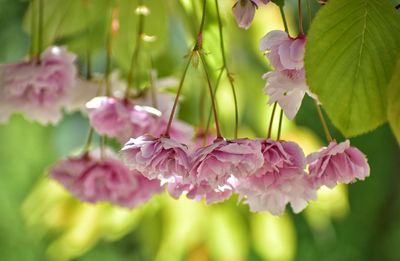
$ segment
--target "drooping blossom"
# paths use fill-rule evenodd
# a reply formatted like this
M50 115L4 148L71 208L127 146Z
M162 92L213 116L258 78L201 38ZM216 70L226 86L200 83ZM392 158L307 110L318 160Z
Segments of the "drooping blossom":
M137 170L150 179L160 179L163 183L168 182L176 177L181 177L185 175L189 167L189 155L186 147L172 139L165 137L156 138L150 135L144 135L137 138L130 139L124 146L121 151L122 158L125 164L131 169Z
M77 71L74 62L77 55L68 52L66 48L60 47L50 47L41 54L40 64L35 61L26 61L10 64L2 65L0 69L0 122L6 122L11 114L15 112L23 113L26 118L44 124L50 123L55 124L60 120L62 114L61 110L68 102L68 98L71 90L75 84L75 80Z
M93 203L105 201L121 206L129 208L133 208L150 200L153 195L160 193L163 189L158 180L150 180L145 177L139 172L130 170L125 166L113 155L108 152L106 157L102 159L95 153L88 154L78 157L72 157L60 161L50 168L50 174L52 178L59 182L76 197L84 201Z
M296 38L291 38L286 32L278 30L273 30L265 35L261 40L260 45L260 50L263 52L267 52L267 56L271 64L277 71L281 71L304 70L304 56L306 40L305 36L300 36Z
M262 143L262 152L264 160L263 166L254 174L246 177L239 178L238 184L235 189L242 199L244 197L252 212L268 211L274 215L282 215L287 204L290 203L295 213L302 211L306 206L308 201L316 198L316 192L313 188L310 180L304 170L305 164L305 157L301 148L295 142L264 140Z
M285 73L278 71L272 71L263 75L263 77L266 81L265 92L269 97L268 104L272 104L278 102L279 105L283 110L288 119L294 119L301 106L303 98L306 93L313 97L315 96L310 92L303 76L297 76L293 77L289 76Z
M215 189L226 185L228 180L232 176L237 177L249 176L262 166L263 162L263 157L261 153L261 145L257 140L243 139L237 139L235 140L224 140L216 141L212 144L206 147L200 148L193 153L192 158L191 170L188 174L187 179L194 184L202 184L202 182L207 182L211 188Z
M277 102L283 110L286 116L290 119L294 119L301 105L303 98L306 93L311 97L318 101L318 100L315 94L311 93L305 79L304 62L304 51L306 40L305 36L301 35L296 38L292 38L285 32L277 30L268 33L261 41L260 50L264 52L268 51L267 56L275 70L267 73L262 76L266 80L265 91L269 98L269 103L270 105Z
M309 165L309 173L315 187L318 188L324 185L330 188L335 187L337 183L343 183L348 184L356 181L357 180L363 180L370 175L370 169L365 155L358 149L350 146L350 141L347 140L338 144L336 141L331 141L328 147L324 147L320 151L310 154L307 158L307 162Z
M149 107L134 105L129 100L123 100L111 97L102 96L100 97L95 97L86 104L91 125L99 134L115 138L122 143L126 142L131 137L137 137L148 132L153 128L157 118L161 115L159 111L153 108Z
M266 4L269 3L269 0L238 0L234 5L232 9L233 9L233 13L240 28L248 29L250 26L252 21L253 21L256 9L262 4Z
M169 183L167 187L169 193L173 198L178 199L182 194L186 194L187 198L199 201L205 199L207 205L218 203L222 202L230 198L235 188L236 183L236 179L232 176L229 178L224 186L218 186L217 188L213 188L208 182L204 181L200 182L200 184L194 184L184 180L182 177L176 177L173 182Z

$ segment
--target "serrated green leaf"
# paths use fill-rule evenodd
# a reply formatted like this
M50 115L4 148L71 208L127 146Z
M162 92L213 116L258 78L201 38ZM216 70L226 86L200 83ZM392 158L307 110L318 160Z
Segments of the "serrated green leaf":
M330 0L327 5L320 10L313 22L309 32L308 42L306 47L305 62L307 81L312 91L317 94L325 109L335 126L347 136L355 136L372 130L386 121L386 92L396 61L397 54L400 48L400 20L389 0Z
M389 123L397 139L399 144L400 144L400 59L398 59L396 70L394 72L393 77L389 86L388 93L388 106L387 115Z

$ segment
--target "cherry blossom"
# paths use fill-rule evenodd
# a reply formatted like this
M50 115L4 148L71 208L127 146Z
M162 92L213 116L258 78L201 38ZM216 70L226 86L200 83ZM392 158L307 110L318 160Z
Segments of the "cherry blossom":
M306 206L308 201L316 198L316 191L313 189L311 181L304 170L305 164L305 157L301 148L295 142L281 141L274 141L269 139L262 141L262 152L264 160L263 166L254 174L246 177L239 178L238 184L236 190L249 206L251 211L255 212L264 211L268 211L274 215L279 215L283 214L286 205L290 203L295 213L302 211Z
M161 113L156 109L149 107L134 105L128 100L123 100L111 97L102 96L100 97L95 97L86 104L91 125L99 134L114 138L123 143L127 141L132 137L137 137L149 132L153 127Z
M160 186L160 182L156 180L150 181L139 172L135 171L131 171L126 167L108 151L106 157L102 159L95 153L88 154L78 157L71 157L60 161L50 168L50 173L51 177L59 182L75 196L84 201L93 203L105 201L121 206L129 208L133 208L148 201L155 194L162 192L163 188Z
M69 95L75 84L75 80L77 71L74 62L77 56L69 52L63 47L50 47L41 54L40 64L35 61L26 61L10 64L5 64L0 67L0 122L6 122L11 114L15 112L23 113L26 118L44 124L50 123L55 124L61 119L62 114L61 110L69 101Z
M179 143L172 139L165 137L156 138L150 135L144 135L137 138L130 139L124 146L121 151L122 158L125 163L130 169L137 170L150 179L160 179L163 183L168 182L176 176L180 177L185 176L189 168L189 157L187 147Z
M358 149L350 146L350 140L345 141L338 144L336 141L330 142L329 146L323 148L319 151L311 154L307 157L307 162L309 165L309 173L315 186L318 188L323 185L331 188L335 187L337 183L343 183L347 184L355 182L357 180L363 180L370 175L370 169L365 155Z
M208 146L196 150L192 156L191 169L187 178L189 180L194 184L200 184L205 181L213 188L217 188L226 185L228 180L231 176L240 177L250 175L262 166L263 162L263 158L261 152L261 146L259 142L255 140L245 139L239 139L235 140L219 140Z
M256 9L262 4L266 4L269 3L269 0L239 0L234 4L233 8L233 12L239 27L246 29L248 29L250 26L255 14Z

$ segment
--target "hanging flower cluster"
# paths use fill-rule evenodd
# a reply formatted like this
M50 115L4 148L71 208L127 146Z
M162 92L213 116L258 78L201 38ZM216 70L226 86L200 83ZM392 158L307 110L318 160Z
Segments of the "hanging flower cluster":
M328 137L329 146L307 156L298 144L278 138L253 139L243 138L226 139L220 134L213 90L207 70L207 63L202 49L203 34L201 26L198 37L179 85L176 97L160 90L163 85L178 85L175 80L158 81L155 70L150 70L152 86L143 91L136 88L137 93L131 96L133 72L137 62L136 45L127 84L120 80L117 73L91 77L85 80L78 77L75 64L76 56L63 47L50 47L40 54L40 59L0 66L0 121L5 122L13 112L21 112L29 119L45 124L59 122L63 110L84 110L88 117L91 128L89 138L82 155L65 159L54 164L49 171L51 177L60 183L75 196L84 201L93 203L105 201L124 207L133 208L145 203L154 195L166 189L172 197L177 198L183 195L195 200L205 200L207 204L222 202L235 194L254 212L267 211L275 215L282 215L289 203L295 213L302 211L310 201L316 199L317 190L322 186L333 188L338 183L348 184L368 177L370 171L366 157L361 151L351 146L348 140L338 143ZM295 39L283 31L270 31L261 41L260 50L265 53L273 69L262 77L267 80L265 91L269 98L269 104L279 104L288 119L294 119L306 93L318 102L317 97L310 92L305 80L304 55L306 36L301 32ZM187 70L194 55L202 62L210 93L217 136L200 128L195 135L192 126L172 118L179 107L179 96ZM238 0L232 9L240 27L249 28L256 10L259 6L268 4L270 0ZM105 147L105 138L116 140L122 147L118 156ZM90 150L92 130L102 137L100 150ZM221 34L221 45L224 67L235 95L233 81L226 65ZM113 17L113 26L108 39L108 45L118 30ZM143 19L147 12L138 12L139 19ZM138 40L143 34L143 29L138 29ZM109 51L107 58L109 63L112 55Z
M62 47L50 47L40 55L40 62L33 60L24 61L0 66L0 122L6 122L11 114L16 112L20 112L24 114L26 118L44 124L51 123L56 124L61 118L61 111L66 105L70 103L75 92L80 91L76 88L75 81L77 71L74 63L76 56Z
M156 138L145 135L135 139L131 139L122 149L122 156L125 163L131 170L139 171L149 179L167 183L169 193L176 198L185 193L189 198L198 200L204 198L208 204L220 202L228 198L234 193L239 194L240 198L244 198L252 211L268 211L275 215L281 215L289 202L296 213L304 209L309 201L316 198L316 190L323 185L333 188L338 182L347 184L364 179L369 175L369 168L365 156L357 149L349 146L349 140L339 144L332 142L329 147L305 157L303 150L295 142L257 139L217 140L210 145L198 149L190 153L185 145L164 137ZM309 172L305 171L307 163Z
M155 194L161 193L163 189L158 180L150 180L143 176L140 172L130 170L120 162L115 154L110 150L105 150L105 155L101 155L100 151L94 151L90 153L86 153L79 157L72 157L61 161L50 168L50 173L52 178L58 181L74 195L84 201L94 203L104 201L110 202L123 207L132 208L136 207L148 201Z
M260 50L267 53L266 55L275 70L267 73L262 77L267 81L265 88L265 92L270 97L268 102L270 105L277 102L283 110L285 114L289 119L293 119L299 110L303 99L306 93L312 98L317 99L315 95L311 93L306 83L304 67L304 51L306 42L306 38L304 35L300 35L296 38L291 38L286 32L275 30L270 32L262 38L260 45Z

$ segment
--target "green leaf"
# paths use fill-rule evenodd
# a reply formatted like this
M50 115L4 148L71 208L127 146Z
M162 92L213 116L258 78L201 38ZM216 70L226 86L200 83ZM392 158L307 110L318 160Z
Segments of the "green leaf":
M400 18L396 13L392 4L386 0L330 0L326 6L321 9L312 23L309 33L305 56L305 65L308 83L312 91L317 94L325 109L335 126L347 136L355 136L374 129L386 121L386 97L387 87L396 63L397 54L400 48Z
M389 123L400 145L400 59L398 59L397 66L390 84L389 86L388 93L388 106L387 115Z

